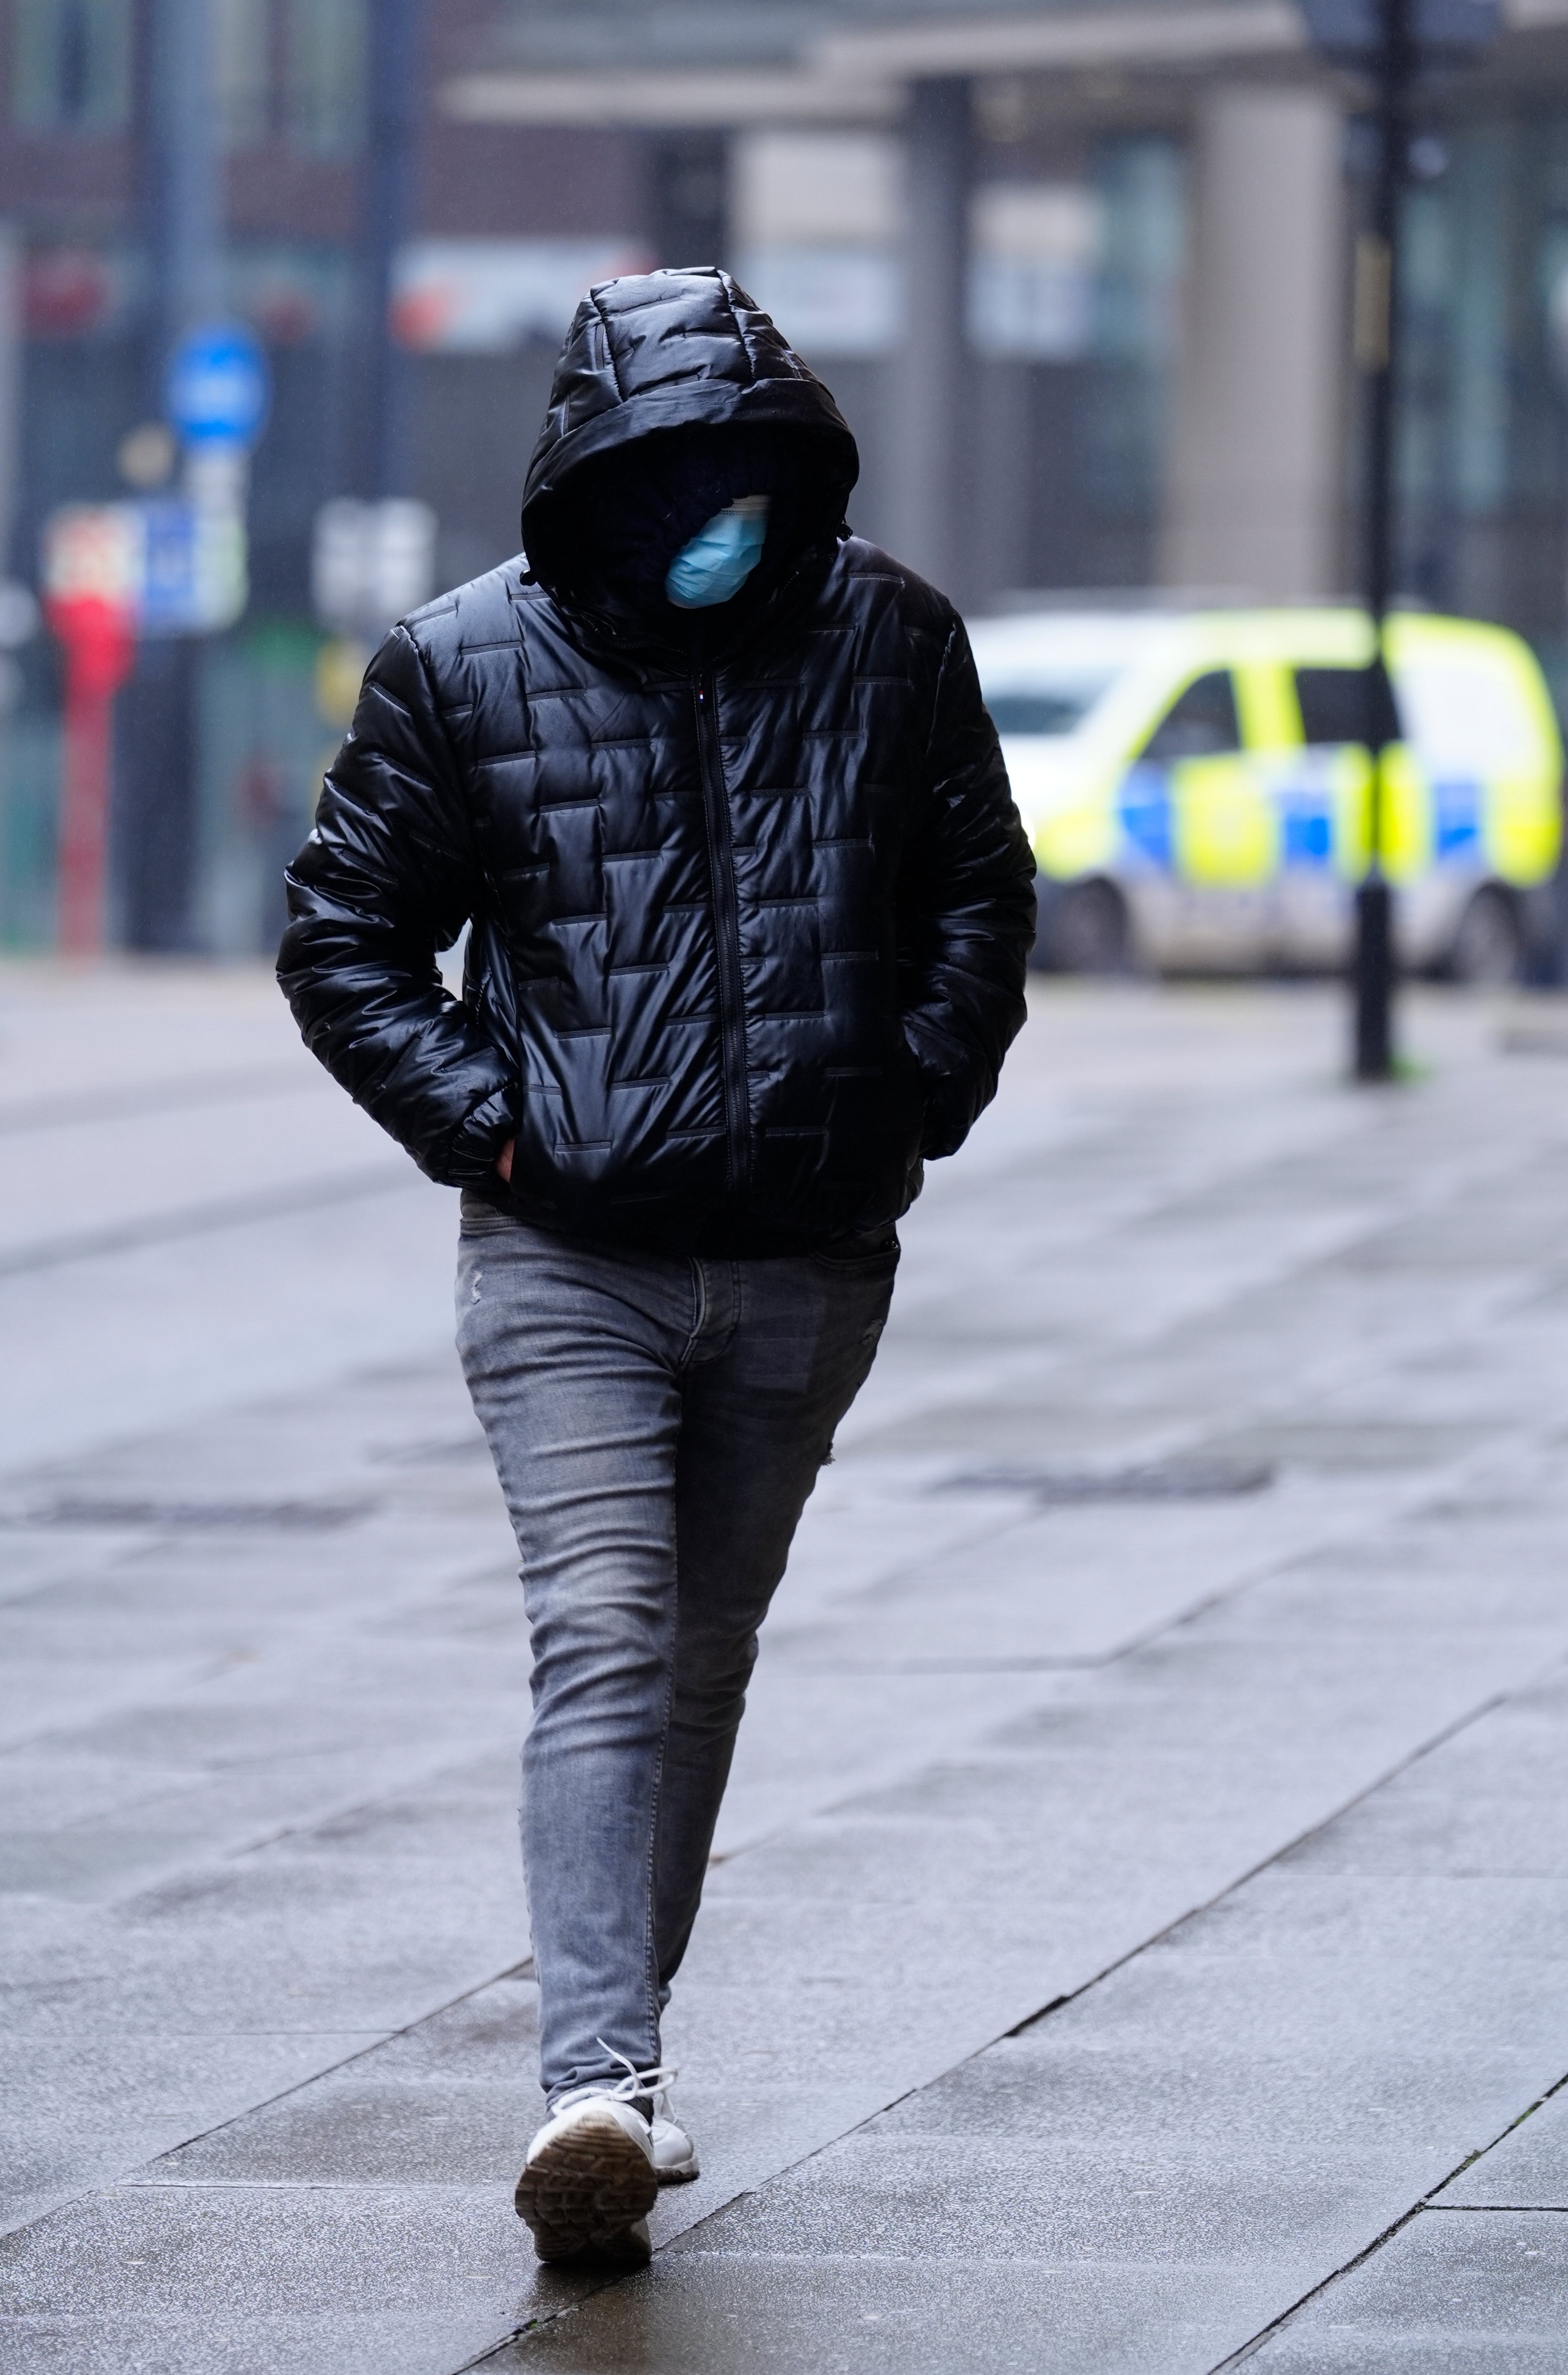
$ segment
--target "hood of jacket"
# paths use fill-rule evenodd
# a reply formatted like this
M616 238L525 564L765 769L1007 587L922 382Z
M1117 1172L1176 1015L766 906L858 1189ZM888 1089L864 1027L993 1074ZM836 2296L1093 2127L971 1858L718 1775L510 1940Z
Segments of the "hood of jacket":
M567 524L572 479L584 466L662 431L721 425L784 431L821 443L822 524L831 539L859 472L856 444L830 392L731 276L715 266L662 270L597 284L579 304L555 370L546 419L526 475L521 530L531 567L548 585L558 573L559 532Z

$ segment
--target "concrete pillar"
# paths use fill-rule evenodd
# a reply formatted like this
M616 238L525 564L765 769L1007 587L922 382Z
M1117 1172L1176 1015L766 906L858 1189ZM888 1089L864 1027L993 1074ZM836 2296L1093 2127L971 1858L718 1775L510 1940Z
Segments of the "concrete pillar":
M893 359L894 382L890 408L892 548L895 554L945 591L957 595L963 573L961 495L968 365L964 332L972 136L970 87L965 79L919 81L911 88L906 130L904 271L905 328L902 347Z
M1274 602L1334 593L1339 583L1338 525L1342 502L1340 411L1344 334L1341 132L1338 110L1316 92L1221 87L1199 104L1184 318L1162 540L1162 576L1171 585L1232 587Z
M646 143L649 231L659 265L671 266L727 263L730 175L730 135L721 130L689 130L651 135Z
M221 313L222 203L217 121L214 13L207 0L155 0L146 16L152 44L147 78L153 287L159 349L151 359L153 417L161 416L164 370L171 349L187 332Z
M965 559L965 597L982 604L1003 593L1016 593L1041 582L1033 548L1035 518L1033 441L1034 382L1038 367L1032 360L1008 355L988 357L976 362L977 384L969 413L976 430L964 484L965 503L972 525Z
M420 7L418 0L379 0L370 18L367 63L368 133L361 169L360 242L361 382L357 425L360 448L355 475L361 493L378 501L411 493L412 456L411 387L408 360L393 336L391 315L397 257L413 219L419 99Z

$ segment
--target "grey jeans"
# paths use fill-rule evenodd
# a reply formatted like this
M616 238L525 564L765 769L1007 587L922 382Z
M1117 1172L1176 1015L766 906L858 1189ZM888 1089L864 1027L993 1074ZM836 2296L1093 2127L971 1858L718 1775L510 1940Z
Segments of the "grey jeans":
M457 1271L458 1350L517 1533L534 1655L532 1724L524 1751L523 1848L540 2005L542 2084L549 2099L589 2081L658 2063L660 2015L691 1932L762 1618L784 1571L792 1536L839 1423L868 1373L891 1301L897 1241L826 1255L729 1260L598 1249L513 1223L477 1199L466 1199Z

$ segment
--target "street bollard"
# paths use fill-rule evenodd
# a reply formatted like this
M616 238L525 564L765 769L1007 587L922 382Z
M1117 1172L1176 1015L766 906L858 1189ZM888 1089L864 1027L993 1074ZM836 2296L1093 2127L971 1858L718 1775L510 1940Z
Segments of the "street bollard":
M63 762L58 825L58 946L64 954L79 958L98 954L103 946L106 861L112 777L113 701L135 663L136 635L130 609L98 596L80 595L51 600L46 607L49 625L65 649L65 668Z

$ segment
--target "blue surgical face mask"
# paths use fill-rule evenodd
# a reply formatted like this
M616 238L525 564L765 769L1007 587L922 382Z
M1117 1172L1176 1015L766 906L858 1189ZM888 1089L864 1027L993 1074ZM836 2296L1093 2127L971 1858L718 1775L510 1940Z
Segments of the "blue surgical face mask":
M710 519L672 561L664 581L669 602L684 610L721 605L733 597L759 562L766 538L769 498L764 494L739 498Z

